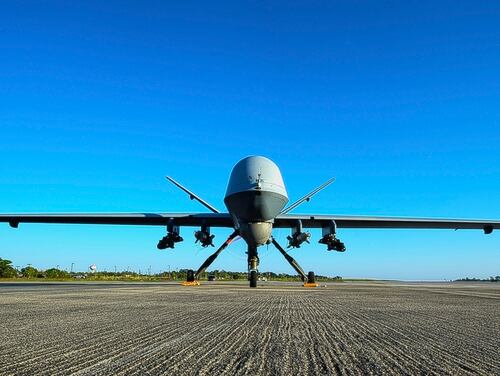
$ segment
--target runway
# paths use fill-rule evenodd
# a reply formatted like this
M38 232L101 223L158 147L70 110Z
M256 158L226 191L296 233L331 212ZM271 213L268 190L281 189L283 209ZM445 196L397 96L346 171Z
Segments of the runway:
M257 289L249 289L246 284L207 283L198 287L184 287L177 284L151 283L85 283L0 283L0 375L67 374L86 375L159 375L276 374L280 375L373 374L500 374L500 285L493 283L418 283L361 282L328 283L316 289L306 289L297 284L261 283Z

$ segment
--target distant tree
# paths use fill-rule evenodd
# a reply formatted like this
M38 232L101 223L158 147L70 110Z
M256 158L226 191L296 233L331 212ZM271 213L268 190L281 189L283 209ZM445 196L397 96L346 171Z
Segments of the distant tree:
M47 269L45 272L46 277L49 278L58 278L59 272L59 270L55 268L50 268L52 269Z
M0 277L3 278L12 278L16 276L17 275L17 271L11 266L12 262L9 260L4 259L0 258Z
M50 268L52 269L47 269L45 272L46 277L49 278L57 279L60 278L67 278L69 277L69 273L65 271L57 269L58 268Z
M33 278L37 277L39 272L38 271L37 269L31 266L24 267L26 268L21 269L21 274L22 272L23 277L28 278Z

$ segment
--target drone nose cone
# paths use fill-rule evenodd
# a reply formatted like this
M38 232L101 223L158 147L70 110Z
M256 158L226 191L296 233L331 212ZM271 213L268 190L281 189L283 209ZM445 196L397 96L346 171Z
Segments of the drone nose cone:
M260 156L251 156L243 159L236 164L233 169L230 176L224 201L229 211L241 219L256 221L267 221L279 214L288 201L288 197L280 170L274 162L267 158Z
M281 173L277 165L271 160L262 156L249 156L239 161L233 168L229 180L226 193L226 197L232 194L244 191L256 190L268 191L281 194L287 198L287 194Z

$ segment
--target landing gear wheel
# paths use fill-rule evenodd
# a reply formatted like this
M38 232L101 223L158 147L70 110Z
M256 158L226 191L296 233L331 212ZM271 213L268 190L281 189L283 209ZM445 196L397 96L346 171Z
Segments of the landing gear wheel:
M315 274L313 271L309 271L311 272L308 272L307 280L304 284L304 287L318 287L319 285L315 280Z
M252 270L251 272L250 270L250 287L253 288L257 287L257 272L256 270Z
M181 283L184 286L199 286L200 284L195 278L195 274L193 270L188 270L186 274L186 281Z
M307 282L310 283L315 283L315 273L313 271L309 271L308 273Z

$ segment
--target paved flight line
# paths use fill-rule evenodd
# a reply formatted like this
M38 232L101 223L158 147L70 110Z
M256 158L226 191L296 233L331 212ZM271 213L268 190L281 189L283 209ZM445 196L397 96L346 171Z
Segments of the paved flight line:
M482 375L500 374L500 361L497 353L500 324L498 300L455 294L465 291L500 296L500 286L487 284L457 289L458 284L346 283L330 283L326 288L304 289L298 284L269 284L250 291L245 285L217 283L188 288L175 284L148 283L94 284L83 283L59 284L0 284L0 335L3 344L0 353L0 375L62 374L77 373L85 375L106 374L151 375L168 374L326 374L338 372L352 374L378 373L455 375L466 372ZM431 290L450 291L443 294Z

